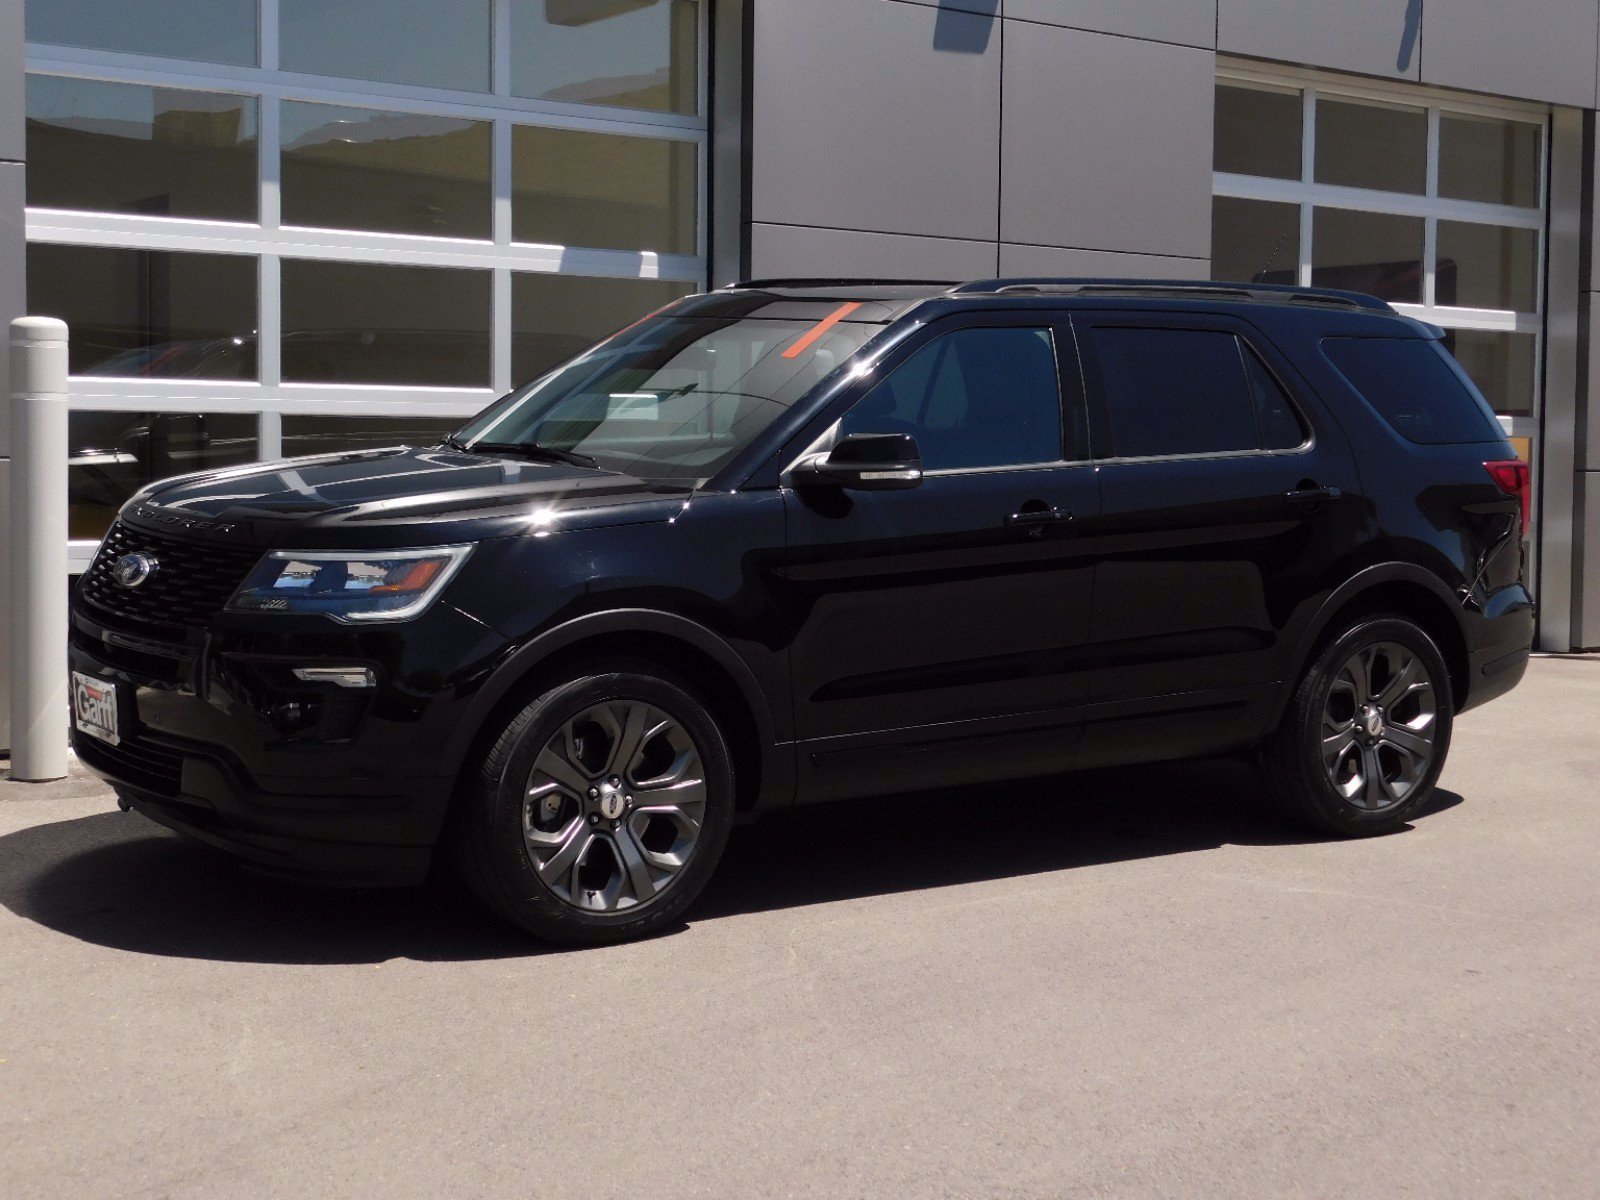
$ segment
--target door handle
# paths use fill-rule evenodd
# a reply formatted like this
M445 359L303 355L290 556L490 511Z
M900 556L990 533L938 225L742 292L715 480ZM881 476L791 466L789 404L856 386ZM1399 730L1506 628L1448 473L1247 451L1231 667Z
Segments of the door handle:
M1322 486L1308 483L1285 494L1285 498L1289 503L1304 507L1312 506L1341 498L1342 493L1339 488L1331 486Z
M1007 515L1003 523L1009 527L1045 526L1055 524L1065 524L1074 520L1074 513L1053 507L1025 508Z

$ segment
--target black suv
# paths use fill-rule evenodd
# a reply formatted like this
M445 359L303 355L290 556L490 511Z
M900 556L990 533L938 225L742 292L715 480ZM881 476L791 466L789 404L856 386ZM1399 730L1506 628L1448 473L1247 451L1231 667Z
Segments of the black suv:
M441 445L332 455L204 473L153 485L128 501L74 595L71 648L76 752L136 810L280 875L357 885L419 881L442 845L490 907L537 935L588 943L640 935L678 918L709 878L736 818L798 803L1034 776L1096 766L1253 751L1272 795L1298 821L1337 836L1392 831L1425 806L1445 760L1454 715L1508 691L1526 670L1535 614L1524 580L1529 474L1480 395L1440 345L1440 332L1355 293L1219 285L1011 280L945 285L813 280L750 283L679 301L494 404Z

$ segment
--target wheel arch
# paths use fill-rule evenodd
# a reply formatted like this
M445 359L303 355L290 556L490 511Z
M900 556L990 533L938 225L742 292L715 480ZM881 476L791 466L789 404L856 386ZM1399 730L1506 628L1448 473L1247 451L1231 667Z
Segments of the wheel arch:
M583 615L541 633L514 652L476 693L458 724L447 750L448 773L459 778L472 760L472 751L493 736L539 681L557 674L567 665L604 655L647 659L683 677L700 691L726 730L735 772L737 810L749 811L764 803L781 805L793 797L784 793L793 786L793 764L786 765L777 742L771 707L753 672L725 640L699 623L677 614L651 609L617 609Z
M1411 618L1433 638L1449 670L1452 710L1459 712L1466 704L1471 678L1467 633L1458 598L1437 575L1411 563L1384 563L1364 569L1331 594L1320 607L1298 642L1292 669L1281 685L1275 712L1281 716L1305 667L1348 623L1366 612L1392 611Z

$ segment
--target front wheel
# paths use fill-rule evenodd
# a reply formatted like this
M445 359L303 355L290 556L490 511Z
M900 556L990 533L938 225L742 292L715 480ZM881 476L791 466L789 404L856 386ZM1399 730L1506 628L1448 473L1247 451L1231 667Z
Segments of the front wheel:
M569 943L617 942L653 933L678 918L704 887L725 846L735 809L731 756L715 720L689 685L651 666L613 663L575 672L533 699L507 723L482 764L456 836L457 855L469 886L491 909L540 938Z
M1399 828L1428 803L1445 762L1452 729L1453 706L1448 673L1438 648L1425 631L1404 617L1384 615L1362 619L1333 641L1305 670L1279 727L1262 747L1261 762L1269 795L1295 820L1318 831L1349 837L1386 833Z

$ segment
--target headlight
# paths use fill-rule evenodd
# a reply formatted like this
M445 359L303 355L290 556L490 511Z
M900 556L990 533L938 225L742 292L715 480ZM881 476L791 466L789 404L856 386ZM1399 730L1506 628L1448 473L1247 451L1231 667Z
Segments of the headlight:
M228 607L235 611L325 615L341 622L401 621L420 615L444 588L470 552L471 546L449 546L424 549L366 553L350 552L275 551L264 557L234 595Z

